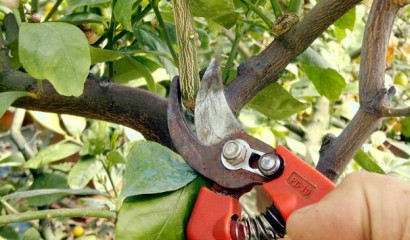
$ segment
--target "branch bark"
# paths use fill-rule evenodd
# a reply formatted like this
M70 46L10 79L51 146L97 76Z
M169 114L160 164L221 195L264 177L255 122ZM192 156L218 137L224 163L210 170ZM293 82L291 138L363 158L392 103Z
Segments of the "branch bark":
M317 169L333 181L337 179L350 161L355 153L363 144L375 130L379 129L381 125L385 109L389 108L389 102L390 96L394 91L388 90L384 88L384 73L386 65L386 52L394 18L402 3L396 0L374 0L365 29L361 58L360 71L359 93L360 101L360 109L352 120L339 136L326 145L322 146L320 158Z
M374 130L378 129L388 108L389 92L383 88L383 80L385 64L385 52L394 17L400 6L409 2L401 0L375 0L371 11L366 29L362 57L360 88L361 108L357 114L341 135L322 148L320 160L317 169L333 180L336 180L342 171L350 161L353 155L367 139ZM148 139L172 147L167 126L166 116L167 100L140 89L135 89L114 84L106 88L100 87L91 76L86 82L84 94L78 98L59 96L46 80L44 84L43 94L37 99L29 98L22 98L15 102L14 106L29 109L78 115L118 123L138 130ZM322 0L297 24L290 31L274 40L262 53L249 59L238 68L238 75L226 89L226 96L232 110L236 113L261 90L268 85L278 79L288 63L301 53L324 31L336 20L361 1L357 0ZM0 78L0 92L11 91L37 91L36 80L21 72L2 68ZM5 51L0 51L4 57L0 57L0 67L7 66L4 61Z
M44 81L43 86L43 93L37 98L26 97L19 99L13 103L13 106L33 110L45 111L57 113L63 113L103 120L120 124L140 131L146 139L158 142L168 147L172 147L167 125L166 115L167 105L166 99L141 89L132 88L115 84L108 87L100 87L95 77L89 76L85 84L84 91L80 98L60 96L48 81ZM37 80L24 73L10 69L0 74L0 92L13 91L24 91L37 92Z
M289 62L295 58L311 45L313 41L335 21L361 1L359 0L347 0L343 1L335 0L323 0L314 7L299 23L295 25L293 29L276 39L259 55L251 58L246 62L240 65L238 69L238 75L230 85L226 89L226 97L231 108L236 113L257 94L261 90L271 83L277 81L280 76L285 69Z

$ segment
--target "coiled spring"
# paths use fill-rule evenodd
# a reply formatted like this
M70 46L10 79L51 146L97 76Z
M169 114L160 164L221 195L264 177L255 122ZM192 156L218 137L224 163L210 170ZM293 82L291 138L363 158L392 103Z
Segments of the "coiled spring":
M274 239L283 238L285 234L285 223L283 219L274 205L272 207L268 208L266 212L254 218L250 218L249 216L244 216L241 218L236 217L232 219L231 228L231 238L234 240L269 240Z

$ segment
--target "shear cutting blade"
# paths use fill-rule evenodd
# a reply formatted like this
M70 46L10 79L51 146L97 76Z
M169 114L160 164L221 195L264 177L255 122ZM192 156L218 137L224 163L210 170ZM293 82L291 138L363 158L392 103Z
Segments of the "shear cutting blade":
M202 79L196 100L195 115L195 126L198 140L204 145L209 146L216 144L227 137L235 133L244 132L240 124L231 110L225 98L220 67L218 62L214 59L213 59L207 69Z

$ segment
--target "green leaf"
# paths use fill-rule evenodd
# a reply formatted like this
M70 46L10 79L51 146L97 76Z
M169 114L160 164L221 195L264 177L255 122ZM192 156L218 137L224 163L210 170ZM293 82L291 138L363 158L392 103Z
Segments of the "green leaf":
M370 172L380 173L381 174L385 174L384 170L379 166L374 158L369 154L360 149L355 155L354 157L354 161L358 164L364 169Z
M200 187L206 185L203 179L199 177L198 178L178 191L152 195L146 195L133 197L126 199L120 209L116 226L115 233L117 239L122 240L159 239L185 239L185 230L193 205L195 202L197 193ZM130 226L133 221L145 224L138 224Z
M35 178L33 183L30 188L31 190L38 189L54 189L59 188L64 189L68 189L68 186L66 177L64 174L50 173L44 173L39 176ZM42 196L30 197L26 199L28 204L34 206L44 206L56 201L68 194L62 193L57 194L50 194Z
M0 167L11 167L22 166L25 162L24 156L23 156L21 152L15 152L17 153L13 153L8 156L4 158L0 159Z
M335 70L330 68L325 69L320 67L302 64L306 74L320 94L333 101L338 100L342 92L346 85L344 78Z
M20 238L18 234L15 229L11 226L0 226L0 240L4 240L2 239L9 240L20 240Z
M80 96L83 91L85 81L88 75L91 62L89 46L87 39L80 29L70 24L59 22L49 22L45 23L21 23L19 39L19 58L25 70L33 77L41 80L46 79L50 81L59 94L67 96Z
M87 123L85 118L83 117L74 116L72 115L62 114L60 115L62 122L63 122L65 127L67 130L71 135L76 137L81 135L81 133L85 130L86 126Z
M28 229L24 234L22 238L22 240L42 240L40 233L33 227L32 227Z
M46 128L62 135L66 135L66 133L62 128L60 124L60 120L58 114L52 113L43 112L33 111L29 111L30 115L39 123L44 127Z
M7 110L9 106L10 107L13 102L19 98L26 96L28 96L29 93L28 92L20 91L16 91L12 92L1 92L0 95L0 100L1 98L0 105L0 119Z
M311 48L309 48L297 58L302 64L303 69L304 69L307 76L313 83L318 92L330 100L338 100L342 92L346 85L346 81L344 79L321 55Z
M135 29L134 32L135 37L139 40L138 42L140 48L149 50L170 56L171 56L171 54L169 50L166 46L167 46L163 39L161 38L153 32L149 30L142 27L141 28ZM158 59L159 61L164 67L167 71L169 75L169 76L173 76L178 75L178 73L173 61L170 61L169 58L163 57L162 55L158 55Z
M354 7L346 13L334 23L335 26L341 29L348 29L351 31L355 30L354 29L356 18L356 8Z
M117 1L114 7L113 11L115 18L118 22L122 24L125 29L131 32L133 31L131 19L135 8L142 0L117 0Z
M402 127L401 131L404 136L406 137L410 137L410 117L405 117L407 118L403 118L400 122L402 126Z
M300 102L291 96L283 87L276 83L272 83L255 96L249 104L250 107L262 113L271 119L283 119L287 118L296 113L307 108L310 104Z
M91 6L95 5L102 4L110 3L112 1L110 0L66 0L67 2L68 7L67 8L67 12L71 12L77 8L78 7L87 6Z
M118 150L112 150L114 151L110 151L107 155L107 160L111 165L120 164L125 164L126 162L126 161L122 155Z
M239 14L236 10L233 0L196 0L191 2L192 5L192 9L194 16L207 18L207 20L211 20L227 28L231 28L235 24Z
M116 51L105 49L98 48L90 46L91 63L94 64L102 62L113 61L117 60L123 57L124 57L124 55Z
M133 65L134 69L142 74L147 83L147 86L150 92L155 92L156 88L155 80L154 79L150 71L142 64L134 59L130 57L127 58L127 60Z
M80 151L81 147L79 145L71 143L59 143L51 145L50 145L43 149L39 152L32 158L23 165L27 168L31 168L35 169L40 168L50 163L61 160L70 156Z
M74 166L69 173L67 177L68 185L73 189L81 189L85 187L86 187L90 180L92 180L95 175L100 172L100 171L103 167L101 162L94 158L83 158L78 161Z
M169 149L157 143L151 142L143 142L133 146L128 155L121 194L122 199L132 196L147 194L159 193L176 190L184 186L193 180L196 176L195 172L187 165L181 157Z
M87 23L104 23L104 18L99 15L89 12L77 12L65 16L57 20L60 22L64 22L76 25Z

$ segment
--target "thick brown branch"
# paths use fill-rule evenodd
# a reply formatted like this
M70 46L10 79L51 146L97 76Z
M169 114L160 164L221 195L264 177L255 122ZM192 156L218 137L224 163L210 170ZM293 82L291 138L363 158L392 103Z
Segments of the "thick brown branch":
M360 102L361 106L357 114L349 124L337 138L333 139L329 145L321 151L320 159L318 164L317 169L333 180L337 179L350 161L355 153L369 137L372 133L380 127L383 115L382 114L383 109L387 106L390 92L384 88L384 72L386 64L385 55L386 57L387 46L395 15L400 7L395 0L374 0L366 26L361 57L360 76Z
M22 98L16 101L13 106L34 110L69 114L104 120L124 125L140 131L147 139L155 141L170 147L172 145L169 135L166 118L167 100L144 90L132 88L114 84L108 87L100 87L95 78L89 77L85 84L84 93L79 97L67 97L59 95L48 81L44 81L43 86L43 93L36 99L29 97ZM26 74L12 70L6 70L0 77L0 92L11 91L26 91L37 92L37 80L32 78Z
M357 4L361 2L360 0L347 0L343 1L337 0L323 0L318 4L290 31L284 35L276 39L259 55L242 64L238 69L238 75L232 83L226 88L226 96L231 108L234 112L238 111L247 103L261 90L269 84L277 80L288 64L292 60L310 46L312 42L336 20Z

